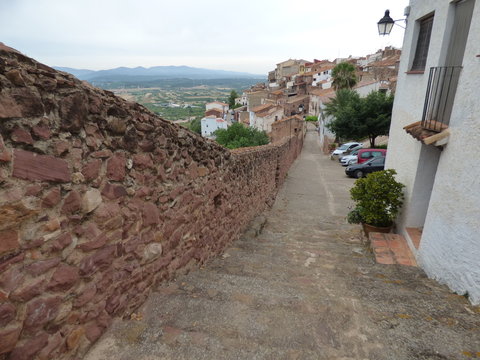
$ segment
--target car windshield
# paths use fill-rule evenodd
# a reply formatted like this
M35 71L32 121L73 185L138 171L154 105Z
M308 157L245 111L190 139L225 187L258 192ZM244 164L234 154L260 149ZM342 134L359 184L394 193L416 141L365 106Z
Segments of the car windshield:
M348 147L348 145L344 144L342 145L337 149L340 150L346 150Z
M358 155L358 150L356 150L352 152L351 155L354 156Z

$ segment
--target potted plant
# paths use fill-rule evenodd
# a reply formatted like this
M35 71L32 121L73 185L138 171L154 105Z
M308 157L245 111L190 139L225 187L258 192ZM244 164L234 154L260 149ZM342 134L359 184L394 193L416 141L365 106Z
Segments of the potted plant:
M349 223L361 223L367 236L369 232L390 232L393 226L393 223L400 210L403 203L403 191L404 185L396 181L394 177L396 173L394 169L389 169L372 173L364 178L358 179L350 190L351 198L355 202L355 206L353 210L349 212L347 219Z

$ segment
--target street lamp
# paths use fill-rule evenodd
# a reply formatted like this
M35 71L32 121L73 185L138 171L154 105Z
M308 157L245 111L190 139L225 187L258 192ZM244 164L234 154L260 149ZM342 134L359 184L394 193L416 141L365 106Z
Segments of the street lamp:
M401 21L405 21L405 19L393 20L390 16L390 11L386 10L383 18L379 20L377 24L379 33L379 35L389 35L392 29L394 24L401 27L404 29L406 28L398 24L396 24L396 22Z

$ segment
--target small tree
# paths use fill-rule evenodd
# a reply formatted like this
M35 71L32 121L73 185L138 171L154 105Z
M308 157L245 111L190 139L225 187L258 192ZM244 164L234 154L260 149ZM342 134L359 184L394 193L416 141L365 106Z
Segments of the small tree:
M265 131L259 131L253 128L247 127L240 123L235 123L226 129L220 129L215 131L216 141L220 144L228 148L233 149L243 147L257 146L269 144L269 139Z
M189 122L188 127L190 130L198 134L201 134L201 119L198 117L193 120Z
M348 221L351 223L364 223L375 226L384 227L392 225L402 206L404 197L403 192L404 185L396 181L394 177L397 173L392 169L388 169L368 174L366 178L358 179L350 191L352 200L356 203L356 207L348 214Z
M230 109L235 109L233 108L237 107L235 103L235 99L239 97L238 93L234 90L232 90L227 100Z
M336 91L336 97L330 103L326 104L326 111L327 115L333 116L335 119L326 126L339 137L360 140L369 137L371 147L375 147L375 138L381 135L388 135L390 125L392 108L394 99L392 95L387 95L383 92L375 91L371 92L366 98L361 98L355 91L344 89Z

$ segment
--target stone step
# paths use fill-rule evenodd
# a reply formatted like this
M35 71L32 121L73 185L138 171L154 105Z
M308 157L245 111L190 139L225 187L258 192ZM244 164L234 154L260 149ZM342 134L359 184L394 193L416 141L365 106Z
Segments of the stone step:
M409 266L417 266L416 260L409 247L405 238L401 235L397 234L386 233L370 232L369 237L370 243L376 258L376 262L382 264L395 264Z

